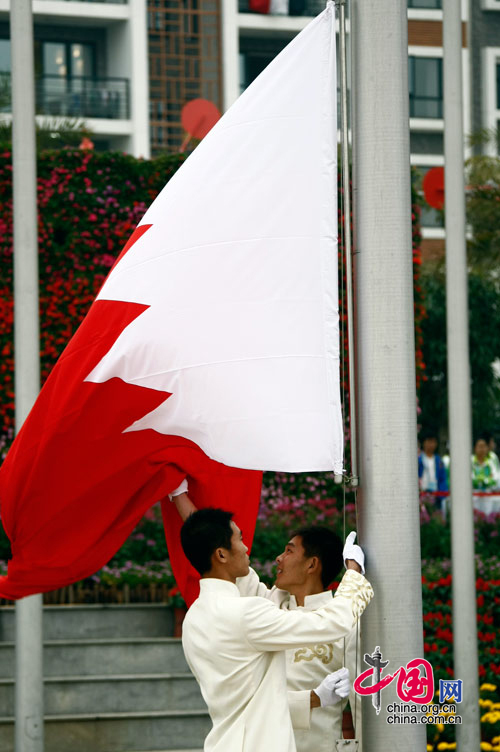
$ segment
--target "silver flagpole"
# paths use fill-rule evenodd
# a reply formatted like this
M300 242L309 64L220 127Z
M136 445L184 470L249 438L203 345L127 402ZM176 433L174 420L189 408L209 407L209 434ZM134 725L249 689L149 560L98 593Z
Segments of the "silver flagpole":
M470 458L472 453L471 438L471 409L468 331L468 309L465 206L464 150L462 86L462 37L461 4L453 0L444 0L443 7L445 154L446 283L447 313L448 385L450 460L453 624L454 642L454 678L463 680L463 700L456 710L462 717L462 724L456 727L458 752L466 752L480 747L479 699L473 514Z
M339 51L340 73L341 107L341 140L343 171L344 243L345 251L348 348L349 380L349 394L351 466L351 476L347 481L355 488L358 484L357 434L357 422L355 376L354 314L352 264L351 223L351 202L350 179L349 150L348 113L347 64L346 35L346 0L338 0L339 16Z
M38 300L38 265L35 120L34 92L33 27L31 0L17 0L11 2L10 16L12 55L12 102L14 259L14 341L15 363L15 410L16 432L20 429L38 394L40 385ZM20 600L16 605L16 699L15 752L43 752L42 598L37 595Z
M383 673L393 673L413 659L423 657L419 504L418 500L416 402L410 176L407 3L390 0L351 0L353 168L355 235L355 270L360 490L359 516L361 541L367 555L367 573L376 595L362 619L362 655L371 655L378 647L381 660L391 661ZM382 693L379 715L368 697L363 699L363 743L365 752L426 749L425 724L393 724L387 706L399 701L394 680Z

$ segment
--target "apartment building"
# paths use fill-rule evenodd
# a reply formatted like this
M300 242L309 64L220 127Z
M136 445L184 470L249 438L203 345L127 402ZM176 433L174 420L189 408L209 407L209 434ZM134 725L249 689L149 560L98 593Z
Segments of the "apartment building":
M185 102L200 97L213 101L223 112L286 44L325 6L324 0L33 0L34 16L37 112L42 116L83 118L91 129L96 148L120 149L142 156L180 149L184 136L180 113ZM442 0L408 0L408 51L411 161L423 175L429 168L444 164L443 150ZM464 82L464 120L466 134L485 128L496 129L500 123L500 0L457 0L462 5ZM444 234L441 215L430 208L422 212L424 255L442 254ZM0 75L10 71L9 0L0 0ZM488 147L491 152L499 151L494 139ZM266 1L271 13L256 12L255 8L265 9ZM8 105L0 106L8 116Z
M500 128L500 0L471 0L469 19L471 56L471 113L472 131L479 131L482 127L497 133L497 139L493 138L488 142L487 151L491 154L500 153L500 145L498 139L498 132Z
M423 175L429 168L444 164L442 62L443 57L441 0L408 0L408 55L410 106L410 137L411 161ZM224 35L224 104L226 108L270 61L310 19L324 8L323 0L285 0L270 6L280 7L286 11L276 15L251 12L255 4L254 0L221 0ZM423 210L422 217L424 257L442 253L444 245L444 231L441 214L429 208ZM469 71L469 52L467 47L466 28L468 17L468 1L462 1L464 71ZM469 78L465 75L464 104L465 132L471 129L469 86ZM500 6L500 0L493 1Z
M33 0L36 111L38 119L53 122L63 118L84 121L92 133L92 139L97 149L115 149L146 157L150 157L150 140L148 110L149 93L147 32L146 25L146 0ZM10 73L10 27L9 22L10 0L0 0L0 72L7 80ZM10 117L10 101L0 103L4 119Z

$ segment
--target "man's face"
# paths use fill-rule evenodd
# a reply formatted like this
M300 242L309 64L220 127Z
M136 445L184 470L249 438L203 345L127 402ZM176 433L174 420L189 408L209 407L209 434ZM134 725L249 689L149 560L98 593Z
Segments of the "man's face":
M247 575L249 571L249 558L247 553L248 549L246 545L243 542L241 531L235 523L232 520L230 524L232 530L231 545L231 549L228 553L228 559L230 570L230 572L234 578Z
M482 462L487 456L489 452L489 447L485 440L480 439L476 443L474 449L475 454L478 459Z
M283 553L278 556L276 560L278 565L276 579L275 583L278 588L288 590L292 587L302 585L306 581L308 568L311 561L311 557L306 557L302 542L301 536L294 536L287 544Z
M423 444L423 449L426 454L431 455L435 453L437 448L437 438L432 437L424 439Z

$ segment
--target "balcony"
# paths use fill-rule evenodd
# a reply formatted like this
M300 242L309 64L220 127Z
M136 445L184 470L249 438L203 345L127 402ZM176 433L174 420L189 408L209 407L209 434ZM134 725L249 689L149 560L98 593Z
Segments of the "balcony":
M289 11L287 15L294 16L316 16L324 10L325 6L324 0L289 0L288 7L289 7ZM238 11L241 13L248 13L253 12L250 8L250 0L238 0Z
M66 0L64 1L71 2L81 2L105 4L128 4L128 0Z
M442 0L408 0L408 8L412 9L435 10L440 10L442 7Z
M122 78L109 78L79 77L67 78L56 75L45 75L36 79L36 113L45 115L80 118L129 119L129 80Z

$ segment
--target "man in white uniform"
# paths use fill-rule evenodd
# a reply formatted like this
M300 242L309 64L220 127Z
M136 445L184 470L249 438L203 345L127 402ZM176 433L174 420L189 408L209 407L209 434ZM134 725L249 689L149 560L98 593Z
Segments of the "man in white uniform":
M205 752L258 752L265 749L274 752L295 752L295 745L286 691L285 650L336 641L349 633L373 595L373 590L360 572L361 568L354 559L347 559L348 569L334 597L323 607L311 613L301 609L278 609L265 598L241 596L235 581L249 573L247 549L242 540L241 533L226 511L207 509L192 514L183 525L181 539L185 555L201 575L199 597L187 612L183 627L183 647L189 665L199 683L214 726L205 741Z
M325 642L286 651L286 667L289 704L298 752L331 752L336 739L342 739L342 698L346 697L350 688L349 675L354 678L356 670L356 650L357 630L355 626L343 639L333 642ZM324 527L310 526L295 530L281 555L277 557L278 568L275 588L267 589L253 570L245 577L236 581L242 595L259 595L269 598L283 609L313 611L330 603L334 593L327 588L340 572L343 564L342 543L336 534ZM322 696L321 683L332 675L345 682L347 693L338 692L329 697ZM356 698L353 690L350 696L351 707L355 707ZM311 711L321 705L321 711ZM319 689L311 691L317 684Z

